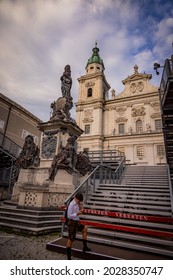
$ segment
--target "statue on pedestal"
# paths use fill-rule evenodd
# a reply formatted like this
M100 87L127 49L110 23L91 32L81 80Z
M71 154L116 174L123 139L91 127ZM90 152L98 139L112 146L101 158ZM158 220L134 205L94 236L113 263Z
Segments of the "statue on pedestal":
M71 75L71 70L70 65L66 65L64 69L64 72L60 79L61 81L61 87L62 97L61 97L56 101L55 101L51 104L51 108L53 109L51 120L55 120L60 119L60 120L69 119L74 122L75 121L70 118L70 110L73 106L73 99L71 95L72 80Z
M38 167L40 162L40 160L39 156L40 150L36 144L34 143L34 139L32 135L27 135L29 136L26 136L24 144L21 152L16 160L14 167L13 174L13 178L15 182L17 179L21 168L26 169L30 167Z
M54 156L50 170L49 175L49 180L54 181L54 179L59 169L63 169L67 171L67 172L71 174L74 173L78 173L82 175L83 176L88 173L91 169L92 167L89 158L88 153L86 149L84 149L84 151L77 154L77 146L76 139L77 141L77 136L73 135L73 136L68 137L66 146L62 148L59 154Z

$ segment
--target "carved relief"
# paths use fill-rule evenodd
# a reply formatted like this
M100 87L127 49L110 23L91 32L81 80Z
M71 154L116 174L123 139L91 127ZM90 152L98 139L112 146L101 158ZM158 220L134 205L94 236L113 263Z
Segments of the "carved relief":
M56 149L56 136L53 135L49 137L44 137L42 143L41 155L42 159L50 159L54 157Z
M155 101L156 102L152 102L151 105L153 107L160 107L160 106L159 102Z
M54 193L50 193L48 196L48 206L51 207L57 207L62 205L67 197L67 194L61 194L57 193L59 194Z
M76 110L76 112L82 112L83 110L83 108L81 107L77 107Z
M160 106L159 102L154 102L150 104L152 105L151 106L155 112L160 110Z
M160 112L156 112L150 115L152 116L149 116L153 119L157 118L161 118L161 113Z
M87 87L91 87L95 85L96 84L92 81L88 82L84 85Z
M35 206L37 201L37 194L36 193L28 192L27 191L25 198L25 200L24 205L27 206Z
M135 92L137 88L135 83L132 83L130 87L131 92L134 93Z
M93 121L92 117L93 119L93 110L92 109L88 109L84 111L84 118L83 122L92 122Z
M93 110L92 109L88 109L84 111L84 116L85 120L87 118L92 118L93 116Z
M124 110L125 112L127 108L125 107L117 107L116 110L117 112L122 113L123 112L124 114Z
M144 116L146 114L145 109L144 107L139 107L141 108L133 108L132 111L132 115L133 117L140 116Z
M144 87L144 86L143 82L139 82L136 84L137 83L133 83L130 85L130 89L132 93L135 93L136 91L137 90L141 92L143 91Z
M103 105L101 104L97 104L99 105L95 105L94 108L95 109L103 109Z
M144 89L144 85L143 82L138 82L137 87L140 92Z
M120 118L116 119L116 123L125 122L127 122L128 119L124 117L118 117Z

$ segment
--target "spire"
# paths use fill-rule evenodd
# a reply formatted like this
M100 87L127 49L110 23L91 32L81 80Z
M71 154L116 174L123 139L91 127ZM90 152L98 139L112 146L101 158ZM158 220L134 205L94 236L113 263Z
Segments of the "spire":
M92 52L92 55L88 60L86 67L90 64L94 63L101 64L103 67L104 69L104 64L102 59L100 57L99 52L99 48L97 47L98 43L96 41L95 46L92 50L93 54Z

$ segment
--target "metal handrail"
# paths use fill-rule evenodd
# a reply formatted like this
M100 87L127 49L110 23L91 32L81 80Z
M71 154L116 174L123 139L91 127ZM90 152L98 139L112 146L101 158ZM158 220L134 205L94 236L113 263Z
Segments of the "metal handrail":
M10 155L15 156L13 157L18 157L18 156L20 153L22 149L21 147L9 138L2 133L0 131L0 145L3 149L8 151Z
M119 183L126 164L125 157L122 157L122 158L116 170L113 167L102 164L97 165L95 168L87 177L72 193L64 202L65 205L67 205L70 200L74 197L76 193L80 192L83 193L84 197L84 204L86 204L89 191L93 191L91 192L94 193L97 185L101 183L113 183L111 184ZM63 223L62 228L62 235L65 228L65 223Z
M173 60L171 59L166 59L165 62L164 66L161 80L160 85L160 90L159 88L160 94L160 98L161 104L164 104L165 95L167 91L167 87L170 79L173 78Z
M103 163L105 161L111 161L115 162L117 158L118 160L120 156L120 151L116 150L99 150L97 151L89 151L88 153L89 157L92 162L97 161L95 162Z
M171 179L170 168L169 164L167 164L168 176L168 181L170 193L171 205L171 209L173 215L173 189Z

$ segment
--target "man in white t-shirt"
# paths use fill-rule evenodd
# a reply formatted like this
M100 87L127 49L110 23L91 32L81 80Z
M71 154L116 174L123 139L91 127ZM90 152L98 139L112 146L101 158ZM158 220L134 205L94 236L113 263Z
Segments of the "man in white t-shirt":
M68 207L67 214L68 222L67 222L69 237L68 235L67 246L67 256L68 260L71 260L71 249L74 239L75 241L76 236L76 232L78 231L82 232L83 244L83 252L89 251L91 250L87 245L87 227L81 223L80 224L79 217L83 212L83 205L82 207L83 196L81 193L77 193L74 198L70 203Z

